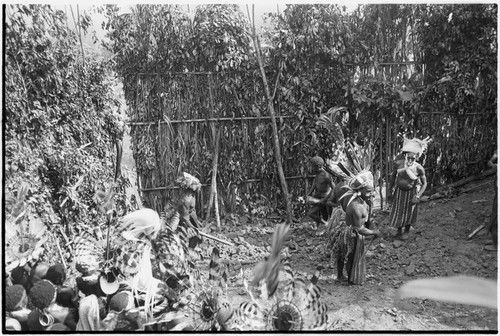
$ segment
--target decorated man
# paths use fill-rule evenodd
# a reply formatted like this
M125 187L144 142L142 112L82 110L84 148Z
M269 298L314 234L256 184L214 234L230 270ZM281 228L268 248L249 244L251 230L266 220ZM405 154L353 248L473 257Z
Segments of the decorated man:
M182 218L183 218L197 228L201 228L201 224L197 216L196 211L196 195L197 191L201 189L201 184L199 180L195 177L188 173L183 172L182 176L178 177L174 183L181 188L181 194L177 204L177 210Z
M312 170L316 175L308 194L308 202L312 205L307 215L316 222L318 229L321 224L326 224L332 209L332 207L328 204L328 200L334 188L334 184L330 175L324 168L324 161L320 156L316 156L311 159Z
M424 168L417 161L425 150L430 139L428 138L421 140L416 138L410 139L405 138L402 149L402 152L393 163L393 171L389 182L392 198L391 212L389 218L390 226L397 228L397 232L396 237L406 241L408 234L412 225L416 223L418 205L421 197L425 191L427 186L427 181ZM403 226L406 230L402 233Z
M346 184L347 191L340 197L339 202L342 208L345 212L345 222L333 223L336 227L331 238L332 252L332 256L336 262L337 268L337 280L345 280L343 270L345 265L347 272L347 279L350 284L363 284L365 279L365 236L376 236L380 234L378 230L370 230L365 225L369 217L369 202L372 196L374 189L373 174L367 170L359 173Z

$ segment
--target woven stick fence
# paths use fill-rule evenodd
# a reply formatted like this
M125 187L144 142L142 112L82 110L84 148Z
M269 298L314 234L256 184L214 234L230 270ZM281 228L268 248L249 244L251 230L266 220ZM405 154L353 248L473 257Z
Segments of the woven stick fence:
M387 110L384 120L380 120L378 125L364 121L364 116L360 116L358 133L364 135L376 144L377 151L374 166L382 180L388 181L392 169L391 162L400 152L403 142L401 134L410 129L425 136L431 136L433 140L429 145L426 153L420 162L425 167L429 190L431 187L446 185L469 176L478 175L487 168L486 163L496 149L497 129L497 115L488 111L473 111L462 114L455 114L438 111L419 111L417 115L410 115L407 119L403 119ZM401 84L415 73L421 73L425 71L425 66L414 62L394 62L392 63L379 63L378 66L368 65L361 69L361 73L365 75L374 75L381 79L390 81L397 84Z
M183 170L198 177L203 184L198 203L198 214L204 214L209 200L214 149L213 131L221 132L220 151L218 162L217 185L221 213L236 211L238 205L249 211L260 205L273 209L280 205L280 190L272 154L271 129L259 85L259 78L248 84L254 87L254 96L247 97L225 88L223 79L213 73L191 73L141 74L137 76L137 94L131 122L135 159L137 163L140 188L145 205L161 211L169 201L177 199L178 191L172 183ZM429 187L446 184L482 171L488 158L494 150L497 133L495 114L476 112L460 115L431 111L421 111L416 119L402 120L388 112L386 118L375 125L371 122L365 123L361 115L356 133L362 134L375 144L377 154L373 165L382 180L387 180L391 172L390 163L399 152L403 139L398 135L408 129L409 123L413 123L412 128L433 138L423 162L427 174ZM304 162L297 156L303 134L294 131L289 124L294 121L294 116L280 115L278 118L283 156L283 165L292 198L303 197L311 178L304 173ZM403 81L416 71L423 71L421 66L412 62L380 64L376 67L366 68L361 71L397 81Z
M140 189L145 205L161 211L169 201L175 201L179 193L173 182L178 175L185 171L197 176L203 185L197 204L199 214L203 214L209 201L214 152L214 134L220 131L220 151L218 160L217 183L221 214L225 211L234 211L239 203L248 210L252 206L264 205L268 208L275 208L281 202L279 198L280 190L272 152L270 119L265 113L265 101L259 99L258 77L254 84L256 94L252 97L243 97L225 88L222 79L210 73L169 74L139 74L137 78L137 97L130 123L134 149L134 156L137 163ZM294 146L288 145L298 142L301 137L286 124L295 117L279 115L277 119L282 136L284 166L291 189L301 190L299 197L303 195L305 177L301 173L302 162L294 155Z

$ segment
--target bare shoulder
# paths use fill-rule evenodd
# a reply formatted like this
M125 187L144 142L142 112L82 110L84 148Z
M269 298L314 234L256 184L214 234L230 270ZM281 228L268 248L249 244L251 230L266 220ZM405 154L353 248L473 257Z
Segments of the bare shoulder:
M366 205L363 201L358 198L357 198L350 203L346 210L346 213L349 213L354 215L358 217L362 217L368 213L368 211Z
M419 175L425 174L425 170L423 166L419 163L416 163L416 168Z
M317 180L322 182L326 181L330 181L331 180L331 176L330 175L327 171L323 170L316 175Z
M321 175L321 176L326 178L330 178L330 174L325 170L323 170L317 175Z

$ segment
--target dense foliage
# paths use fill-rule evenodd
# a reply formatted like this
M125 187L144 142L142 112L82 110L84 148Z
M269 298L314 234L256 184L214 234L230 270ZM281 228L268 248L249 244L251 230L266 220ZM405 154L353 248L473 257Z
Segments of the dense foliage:
M307 175L305 163L312 155L331 156L335 137L315 121L333 107L344 113L343 132L354 139L371 141L376 149L374 169L386 170L385 158L395 155L400 147L400 134L435 137L428 154L429 170L440 175L439 184L479 172L470 162L482 162L494 148L483 139L496 136L496 130L486 130L485 126L495 122L496 98L496 4L456 5L392 5L364 5L349 13L337 5L289 5L280 13L266 15L269 22L261 33L265 69L278 113L295 117L279 124L284 169L287 176ZM253 48L249 39L249 24L238 6L206 5L194 7L141 5L133 7L131 13L119 15L117 6L106 6L110 41L107 46L115 54L117 72L123 77L127 99L134 111L133 119L145 121L267 115L267 109ZM220 123L222 139L219 175L222 185L247 179L260 178L275 180L276 176L268 123ZM161 152L143 144L164 134L159 128L135 129L134 146L139 171L152 177L154 168L165 164L165 154L181 149L184 160L171 155L168 170L180 171L186 169L197 173L204 182L209 182L215 127L171 126L176 143ZM267 183L263 188L246 187L246 196L267 195L266 203L276 193L277 185ZM456 115L473 112L492 113L488 116L457 119ZM293 196L300 196L305 188L302 182L290 187ZM211 72L212 78L193 77L200 72ZM163 172L155 181L169 181L168 173ZM446 113L433 120L428 111ZM191 137L179 136L181 132L194 132ZM183 104L189 104L192 111L186 113ZM165 76L159 81L153 78L160 73ZM462 133L461 129L474 130L469 134ZM186 146L194 137L196 145ZM461 153L453 149L467 148Z
M106 189L112 180L115 166L115 153L114 140L121 138L122 126L117 111L117 103L113 98L109 79L110 69L106 63L95 60L88 54L84 60L76 33L69 28L68 19L64 12L45 5L15 5L6 7L5 40L5 135L5 192L7 197L19 193L18 186L22 182L29 190L26 199L30 208L25 218L41 218L49 228L64 224L68 229L76 222L91 223L89 208L96 189ZM82 15L79 23L82 30L89 26L88 16Z

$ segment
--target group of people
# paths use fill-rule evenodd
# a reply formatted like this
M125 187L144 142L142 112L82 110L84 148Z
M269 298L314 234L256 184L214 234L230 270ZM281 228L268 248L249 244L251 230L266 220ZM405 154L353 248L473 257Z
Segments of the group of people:
M143 301L138 300L132 285L143 286L142 282L150 279L152 275L143 258L145 249L139 246L130 250L132 254L126 253L126 245L134 246L135 242L141 242L162 224L157 213L150 209L142 209L129 214L136 216L127 221L125 216L117 227L124 227L125 231L111 235L111 242L115 240L119 243L109 246L113 256L108 261L114 265L123 265L122 276L126 275L125 270L138 272L144 270L144 276L137 276L137 281L118 282L103 274L104 255L96 254L93 244L99 243L94 236L85 231L75 238L73 254L76 270L81 274L75 278L75 283L66 278L68 265L62 264L49 265L45 262L35 261L32 265L27 263L12 270L6 279L5 302L6 329L10 331L67 331L126 331L138 329L141 320L130 314L130 310ZM170 228L175 231L182 220L189 224L187 231L184 225L177 231L182 231L190 247L194 247L200 243L201 239L197 234L189 234L201 226L195 210L195 196L201 185L198 179L188 173L184 173L174 181L180 190L177 204L171 206L169 221ZM159 285L164 291L168 291L164 285ZM151 219L145 215L147 210Z
M374 191L374 181L372 173L367 170L358 173L335 185L331 176L325 169L323 159L317 156L311 159L311 166L316 175L308 194L312 205L308 214L316 223L318 227L326 224L331 215L334 208L341 209L345 215L345 222L337 226L329 239L332 257L337 265L337 280L345 280L353 284L363 284L365 277L365 237L375 237L381 234L371 222L371 203ZM428 140L415 139L405 139L402 150L393 163L392 172L389 183L390 197L392 204L389 219L390 226L397 229L396 238L406 240L411 227L416 222L418 205L427 185L427 181L424 168L416 161L426 148ZM344 276L344 267L347 272L347 277Z
M337 267L337 280L346 280L351 284L363 284L365 277L365 238L370 236L374 238L381 234L371 221L371 202L374 190L373 174L367 170L360 172L335 185L331 175L325 169L325 163L321 157L316 156L311 159L312 170L316 174L312 185L308 193L311 207L307 215L316 222L317 228L323 225L331 225L335 218L343 223L334 227L327 245L333 260ZM407 241L411 227L416 224L418 208L421 198L427 187L427 180L425 170L421 164L417 162L427 147L430 138L421 140L416 138L410 139L405 138L401 152L392 163L392 171L389 181L389 193L387 198L391 205L389 217L389 226L396 229L395 238ZM493 240L484 249L488 251L497 251L497 179L495 174L495 192L489 230ZM488 162L488 167L496 169L497 165L497 156L496 151ZM345 222L333 214L341 209L344 213ZM347 272L347 277L344 276L344 267Z
M134 295L131 289L125 289L109 295L103 293L97 277L78 277L76 286L69 286L66 281L66 270L63 264L50 265L39 262L29 272L20 278L15 276L10 280L5 289L5 328L9 331L51 332L98 331L123 331L136 330L138 326L136 320L120 313L128 311L135 306ZM25 273L26 267L21 267L17 269Z

